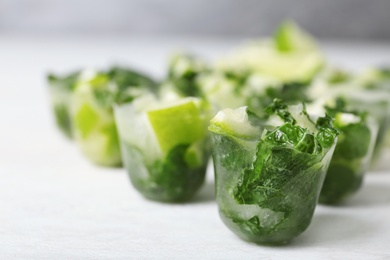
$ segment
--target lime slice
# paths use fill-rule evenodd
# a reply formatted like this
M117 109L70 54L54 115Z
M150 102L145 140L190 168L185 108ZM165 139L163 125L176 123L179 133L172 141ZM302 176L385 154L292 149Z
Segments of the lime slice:
M114 122L100 124L99 127L94 129L87 137L81 140L77 140L85 156L89 158L93 162L99 165L110 166L119 166L121 163L121 157L118 138L116 131L116 127Z
M261 135L262 130L257 127L252 126L249 121L247 111L247 107L242 107L235 109L224 109L218 112L217 114L210 122L209 130L215 133L225 135L232 136L245 139L252 139Z
M89 136L99 123L99 115L91 105L87 103L84 103L79 109L76 114L75 117L75 127L76 129L80 134L82 138L85 138Z
M274 38L276 46L278 50L283 52L296 51L311 51L316 49L316 44L313 38L308 34L301 29L293 22L288 21L281 24L277 30Z
M324 61L323 56L318 52L293 52L285 54L283 53L273 51L269 51L268 53L265 52L261 61L254 65L254 70L264 74L265 75L270 76L283 81L306 81L312 78L314 74L318 72L323 65Z
M201 111L193 99L189 98L176 105L159 109L148 111L147 114L149 121L157 138L158 142L163 153L167 153L170 149L179 144L190 144L204 137L205 133L205 126L202 118Z
M102 147L105 155L108 158L112 157L115 158L120 158L120 154L119 139L116 125L114 122L113 122L102 125L100 132L101 130L101 135L106 136L106 144Z

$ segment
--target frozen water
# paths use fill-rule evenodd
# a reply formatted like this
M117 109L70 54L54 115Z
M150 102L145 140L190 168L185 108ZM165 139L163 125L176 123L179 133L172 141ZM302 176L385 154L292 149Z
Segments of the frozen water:
M126 104L118 106L114 107L116 121L119 133L121 139L127 143L136 147L147 155L145 158L146 161L151 162L155 161L157 159L162 157L162 152L158 143L157 139L148 119L146 113L140 113L136 111L135 107L131 104Z

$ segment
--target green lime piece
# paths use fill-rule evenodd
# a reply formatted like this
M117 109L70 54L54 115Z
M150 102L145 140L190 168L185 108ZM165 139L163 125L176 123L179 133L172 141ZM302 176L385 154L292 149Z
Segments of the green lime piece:
M316 48L315 42L310 35L309 35L301 29L294 23L290 21L285 21L287 22L282 23L277 30L274 38L276 46L278 50L283 52L298 51L310 51Z
M249 121L246 107L242 107L235 109L224 109L218 112L216 116L210 121L210 125L208 129L212 132L223 135L227 135L229 136L236 137L244 139L256 139L261 135L262 131L257 127L251 125Z
M170 149L179 144L190 144L204 137L205 133L205 126L199 109L192 99L189 101L178 105L156 110L152 110L146 113L157 138L158 142L163 153L167 153Z
M85 139L90 134L91 134L97 125L99 121L99 116L98 114L90 104L86 103L84 103L79 109L76 114L75 117L75 126L77 130L80 134L83 139Z
M106 136L106 140L107 140L105 147L106 147L106 155L107 157L120 158L120 154L119 139L116 124L113 122L103 126L101 130L101 133Z

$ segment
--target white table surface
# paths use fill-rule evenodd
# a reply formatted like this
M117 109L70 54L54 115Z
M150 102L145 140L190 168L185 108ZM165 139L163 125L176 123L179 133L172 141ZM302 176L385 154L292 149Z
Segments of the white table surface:
M178 205L162 204L145 200L132 188L124 169L98 168L83 158L77 148L70 142L63 138L54 126L46 91L44 73L51 69L59 72L86 66L102 66L115 62L127 63L156 75L163 75L167 54L176 48L190 49L206 57L216 57L240 41L232 39L224 40L113 37L109 38L39 37L0 35L0 259L239 259L390 259L390 152L386 151L376 170L368 173L363 187L360 192L345 205L336 207L318 206L311 225L307 231L288 245L280 247L261 246L241 241L223 225L219 218L213 196L213 180L212 171L208 171L207 182L193 202ZM354 69L390 61L390 44L366 43L357 44L343 43L325 43L325 50L333 62Z

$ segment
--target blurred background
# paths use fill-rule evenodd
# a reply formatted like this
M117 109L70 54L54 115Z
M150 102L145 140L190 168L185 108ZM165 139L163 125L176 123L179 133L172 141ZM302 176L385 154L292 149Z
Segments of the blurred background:
M252 37L271 33L280 21L287 18L293 19L304 28L311 32L317 37L324 39L390 40L390 0L328 0L324 1L302 0L279 1L269 0L212 0L192 0L188 1L176 0L32 0L0 0L0 33L35 34L97 34L176 35L225 37L229 36Z

